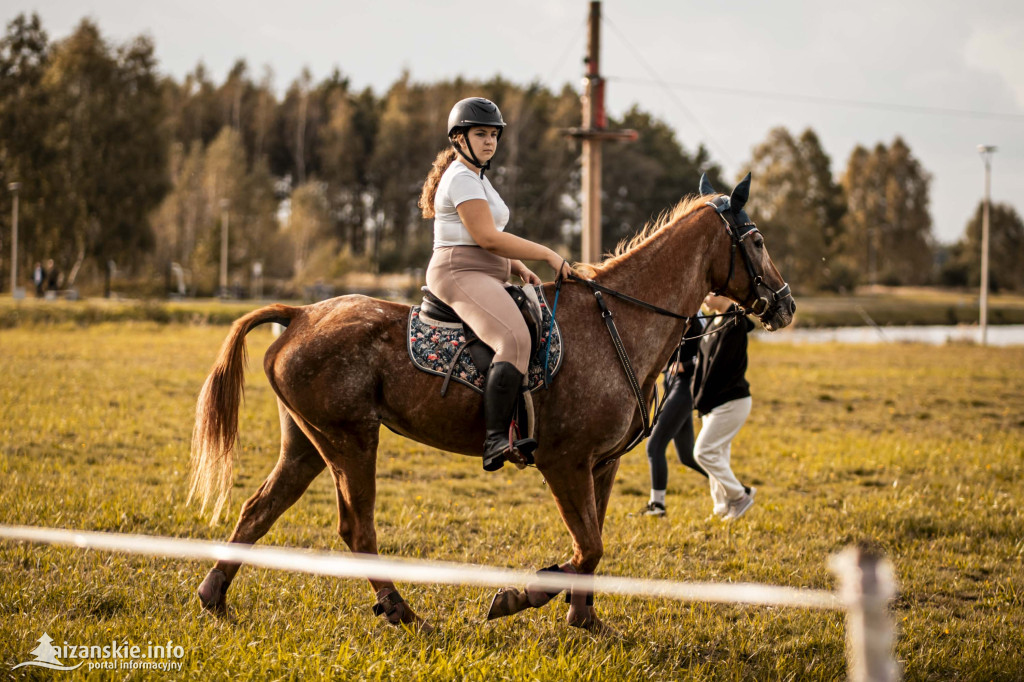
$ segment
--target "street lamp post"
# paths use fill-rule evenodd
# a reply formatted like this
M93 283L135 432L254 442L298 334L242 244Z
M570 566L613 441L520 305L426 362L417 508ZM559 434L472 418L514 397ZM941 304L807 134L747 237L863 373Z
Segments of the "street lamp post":
M21 186L21 182L10 182L8 188L13 194L12 219L11 263L11 287L12 297L17 298L18 243L18 225L19 203L19 193Z
M985 165L985 189L982 222L982 229L980 291L980 322L981 346L987 345L987 319L989 276L990 209L990 193L991 157L998 147L991 145L979 145L978 150Z
M220 274L220 294L221 298L226 298L228 294L228 248L229 226L229 214L230 200L225 198L220 200L220 205L222 212L221 255Z

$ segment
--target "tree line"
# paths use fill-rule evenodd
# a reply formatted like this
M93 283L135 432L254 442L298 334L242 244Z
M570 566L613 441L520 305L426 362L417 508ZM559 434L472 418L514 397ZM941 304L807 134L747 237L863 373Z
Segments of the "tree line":
M508 123L491 179L511 209L510 230L570 254L579 252L579 146L563 132L580 124L579 96L568 85L557 91L536 83L521 85L502 79L416 83L405 73L383 93L354 88L340 69L318 82L305 70L279 95L269 67L256 74L241 59L218 84L201 63L180 81L159 74L152 41L144 37L115 45L87 18L66 38L51 42L37 15L19 15L0 39L0 169L4 183L20 182L20 272L29 273L32 263L53 258L64 275L62 287L97 285L117 273L132 280L141 293L161 294L181 280L192 295L217 291L222 231L227 228L231 284L241 288L264 276L273 295L289 295L314 282L333 282L351 271L394 272L426 267L433 231L416 208L419 188L436 154L444 145L448 110L460 98L478 94L498 102ZM868 283L977 285L980 229L972 219L959 243L947 248L934 240L929 209L930 176L901 138L852 151L841 177L833 178L830 159L812 129L797 135L777 127L753 151L742 172L753 171L756 187L748 207L781 270L797 291L844 290ZM637 143L605 145L603 182L603 243L608 250L695 189L702 171L724 188L721 168L701 144L688 150L666 123L636 106L608 124L640 132ZM1006 289L1023 289L1024 225L1012 207L996 204L992 213L992 285ZM1 240L10 238L10 192L0 205Z

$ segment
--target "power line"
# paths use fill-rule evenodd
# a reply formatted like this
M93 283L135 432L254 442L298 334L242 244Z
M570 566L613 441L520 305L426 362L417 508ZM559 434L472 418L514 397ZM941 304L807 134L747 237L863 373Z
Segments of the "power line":
M665 82L618 28L602 15L602 20L617 36L633 54L637 60L651 75L654 81L647 81L648 83L652 82L661 86L676 105L710 144L717 148L724 161L730 165L735 166L724 146L720 144L700 122L690 109L686 106L673 89Z
M567 42L566 46L562 54L551 63L556 65L550 71L547 82L554 83L554 77L561 69L565 63L570 53L575 50L581 41L582 37L585 33L587 23L585 19L572 34L575 38Z
M792 102L802 102L880 110L896 111L908 113L1017 121L1024 121L1024 115L1018 114L1000 113L906 104L877 102L792 93L759 91L700 84L678 83L668 83L660 79L648 80L649 79L606 76L607 80L616 82L647 85L656 85L672 89L687 90Z

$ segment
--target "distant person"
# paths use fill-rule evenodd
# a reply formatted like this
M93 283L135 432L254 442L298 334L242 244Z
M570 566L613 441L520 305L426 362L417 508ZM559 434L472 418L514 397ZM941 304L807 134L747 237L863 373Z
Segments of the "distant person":
M666 514L665 498L668 478L666 451L669 441L674 442L678 459L681 463L707 478L708 474L697 464L693 453L694 443L692 381L697 353L704 324L700 316L685 332L686 339L676 350L671 357L664 373L665 395L663 406L645 446L649 463L651 486L651 496L642 513L652 516L662 516Z
M33 271L33 282L35 289L37 299L44 295L44 286L46 279L46 274L40 262L36 262Z
M726 520L735 520L743 516L753 505L755 490L740 483L731 468L731 443L745 422L751 410L752 400L745 374L747 366L748 334L755 326L744 314L726 317L712 317L699 344L693 378L694 405L702 419L702 427L694 446L694 458L708 475L714 514ZM713 314L736 313L738 309L729 298L709 294L704 303Z
M55 292L59 290L59 284L60 274L59 270L55 264L53 259L48 259L46 265L46 291L51 291Z

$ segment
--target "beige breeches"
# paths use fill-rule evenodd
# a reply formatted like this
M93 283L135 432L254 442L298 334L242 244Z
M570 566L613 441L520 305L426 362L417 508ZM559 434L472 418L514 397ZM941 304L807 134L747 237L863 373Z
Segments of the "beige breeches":
M433 293L455 310L485 344L494 350L494 362L511 362L522 374L527 371L531 341L528 329L520 311L503 287L511 273L511 260L490 253L476 245L435 248L426 273L427 285Z

